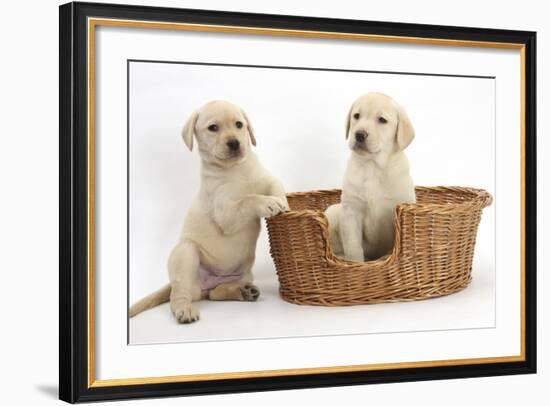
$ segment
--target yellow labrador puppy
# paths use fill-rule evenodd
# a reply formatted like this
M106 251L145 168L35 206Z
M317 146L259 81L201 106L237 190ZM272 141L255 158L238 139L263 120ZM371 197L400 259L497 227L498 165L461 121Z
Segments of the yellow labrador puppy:
M130 317L159 304L170 301L171 310L180 323L189 323L199 319L199 310L191 303L200 299L254 301L259 297L259 290L253 283L252 269L255 258L256 245L260 230L260 218L273 216L289 209L283 185L265 169L251 150L250 144L256 145L255 135L250 122L243 110L233 104L223 101L212 101L192 114L185 125L182 133L185 144L191 151L196 140L202 163L201 172L201 187L184 221L181 238L169 257L168 266L170 284L139 301L130 308Z
M351 152L344 178L341 203L328 207L325 213L329 222L331 241L334 254L348 260L359 261L376 259L391 252L394 240L394 210L398 204L415 202L414 184L409 172L409 164L403 150L412 142L414 135L413 127L405 111L389 96L379 93L369 93L360 97L353 103L346 120L346 139Z

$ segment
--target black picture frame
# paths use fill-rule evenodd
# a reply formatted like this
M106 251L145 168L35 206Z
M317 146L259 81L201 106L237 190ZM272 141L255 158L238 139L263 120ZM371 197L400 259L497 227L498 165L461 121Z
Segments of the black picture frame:
M75 402L154 397L228 393L412 381L536 373L536 32L428 25L271 15L184 9L72 2L59 7L60 22L59 45L60 54L59 93L60 156L59 161L60 200L59 303L59 398L68 402ZM87 19L90 17L265 28L347 33L495 43L510 43L522 45L524 54L524 194L524 300L524 359L512 362L479 363L468 365L436 366L353 372L344 372L183 382L142 384L95 387L89 383L88 322L89 289L87 276L88 256L88 222L87 213L89 202L87 164L87 128L88 122L87 91Z

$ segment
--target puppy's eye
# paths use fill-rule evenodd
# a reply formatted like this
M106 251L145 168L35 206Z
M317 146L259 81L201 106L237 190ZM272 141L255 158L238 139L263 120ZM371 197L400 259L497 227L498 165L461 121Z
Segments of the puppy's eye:
M379 117L378 120L378 122L383 124L387 123L387 119L386 119L383 117Z
M212 125L208 126L208 130L213 132L217 132L219 128L218 129L218 125L214 124L210 124Z
M357 120L358 118L359 120L360 114L359 113L355 113L353 116L353 118Z
M235 124L238 129L242 128L243 127L243 123L240 121L236 121L236 123Z

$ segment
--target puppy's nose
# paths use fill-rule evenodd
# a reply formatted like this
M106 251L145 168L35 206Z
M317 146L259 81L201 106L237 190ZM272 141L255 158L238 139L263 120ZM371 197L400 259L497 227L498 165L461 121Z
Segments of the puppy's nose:
M238 150L240 146L240 142L236 139L232 139L228 141L227 141L226 145L228 146L230 150L235 151L237 151Z
M369 134L363 131L357 131L355 134L355 138L357 142L364 142L368 135Z

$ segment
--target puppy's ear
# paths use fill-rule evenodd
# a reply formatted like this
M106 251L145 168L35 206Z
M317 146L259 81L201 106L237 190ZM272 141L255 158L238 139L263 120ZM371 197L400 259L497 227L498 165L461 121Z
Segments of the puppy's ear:
M408 116L402 107L398 107L398 112L399 120L396 133L396 140L397 146L399 150L404 150L413 140L415 136L414 129L410 120Z
M182 131L182 138L191 152L193 148L193 137L195 133L195 127L199 114L195 110L189 118L184 127Z
M256 146L256 141L254 133L254 130L250 121L244 110L241 109L241 111L245 119L247 124L247 128L250 138L251 142L253 146Z
M351 114L354 106L352 105L349 110L346 117L345 130L345 139L347 140L349 136L350 123L351 119Z

